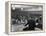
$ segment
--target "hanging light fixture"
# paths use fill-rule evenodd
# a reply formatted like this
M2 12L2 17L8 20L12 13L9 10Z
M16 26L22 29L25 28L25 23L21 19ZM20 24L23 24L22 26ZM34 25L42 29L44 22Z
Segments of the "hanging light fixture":
M15 5L12 5L12 9L15 10Z
M23 8L20 9L23 11Z

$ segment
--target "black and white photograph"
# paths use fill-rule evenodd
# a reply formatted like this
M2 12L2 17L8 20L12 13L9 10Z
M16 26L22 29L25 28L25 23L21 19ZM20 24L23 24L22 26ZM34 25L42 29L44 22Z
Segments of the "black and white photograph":
M23 4L11 4L11 32L16 32L29 31L42 31L43 29L43 5L35 5Z

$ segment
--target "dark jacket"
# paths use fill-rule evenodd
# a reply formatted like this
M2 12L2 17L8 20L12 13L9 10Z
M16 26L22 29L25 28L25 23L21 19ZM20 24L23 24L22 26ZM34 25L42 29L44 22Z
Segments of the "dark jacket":
M35 21L31 19L32 20L28 20L28 23L24 26L29 25L29 29L34 29L35 27Z

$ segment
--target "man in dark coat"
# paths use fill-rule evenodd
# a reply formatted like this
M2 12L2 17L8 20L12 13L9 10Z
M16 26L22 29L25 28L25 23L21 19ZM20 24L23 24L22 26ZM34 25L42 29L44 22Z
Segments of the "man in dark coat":
M35 30L35 20L31 19L29 21L28 19L28 23L24 26L26 26L28 25L29 26L23 29L24 31L29 30Z

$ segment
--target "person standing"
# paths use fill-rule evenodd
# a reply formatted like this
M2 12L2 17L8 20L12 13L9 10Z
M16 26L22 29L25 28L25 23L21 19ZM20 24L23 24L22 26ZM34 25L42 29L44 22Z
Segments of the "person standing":
M29 18L28 22L25 26L29 25L27 26L29 27L27 27L22 30L35 30L35 20L33 18Z

